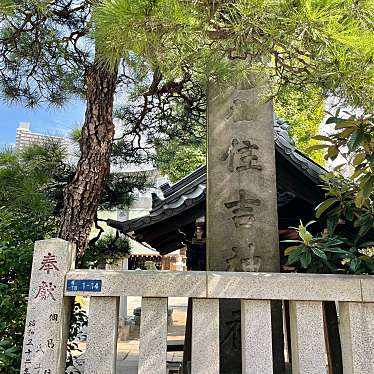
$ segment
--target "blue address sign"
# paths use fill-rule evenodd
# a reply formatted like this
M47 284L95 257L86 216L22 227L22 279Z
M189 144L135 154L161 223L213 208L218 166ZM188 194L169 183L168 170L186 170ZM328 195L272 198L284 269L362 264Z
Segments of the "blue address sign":
M77 292L81 291L84 292L101 292L102 286L102 281L100 280L92 280L86 279L88 280L67 280L66 290L68 291Z

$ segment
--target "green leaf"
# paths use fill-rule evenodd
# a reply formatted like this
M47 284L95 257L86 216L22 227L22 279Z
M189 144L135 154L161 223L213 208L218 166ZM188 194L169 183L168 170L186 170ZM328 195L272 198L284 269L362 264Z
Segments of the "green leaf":
M340 248L324 248L325 253L326 252L329 252L343 254L346 256L352 257L352 253L348 251L343 250Z
M371 177L367 178L364 183L360 186L364 199L368 198L373 191L374 182L374 178L372 175Z
M361 262L362 261L358 258L353 258L350 263L350 269L354 272L356 272Z
M358 233L358 236L356 240L357 242L359 238L361 238L367 234L373 226L374 221L372 219L368 221L363 225L362 225Z
M316 222L315 220L312 220L308 222L305 226L305 228L306 228L313 224L313 223L317 223Z
M355 166L357 166L363 162L364 160L365 162L366 157L366 153L362 152L364 153L361 153L357 154L353 160L352 164Z
M327 257L325 253L321 250L317 248L313 247L311 247L311 249L315 255L325 260L327 260Z
M337 157L339 153L339 150L337 146L333 146L329 147L327 154L327 157L333 160L335 160Z
M301 222L298 228L298 233L300 237L303 241L304 243L308 243L313 237L311 233L306 229L308 225L304 226ZM313 223L314 222L310 222L309 224Z
M342 119L337 117L329 117L326 121L325 123L328 124L337 123L339 123L345 120Z
M337 124L336 124L335 128L336 130L340 129L351 128L355 128L357 127L357 123L352 121L342 121L341 123Z
M347 139L352 133L355 129L356 128L350 127L352 128L347 128L343 131L337 134L339 139Z
M304 247L299 247L299 248L291 253L288 257L287 264L290 265L291 265L299 261L300 257L303 253L303 248L306 248Z
M327 219L327 229L328 233L330 236L333 235L334 232L339 221L339 216L335 215L331 216L330 215Z
M355 204L357 208L361 208L363 206L364 200L365 200L363 196L362 191L359 191L356 196L354 200Z
M357 178L367 170L367 168L365 167L361 167L361 165L357 167L355 171L352 175L352 179L356 179Z
M352 221L354 217L354 211L352 206L350 206L346 209L345 216L347 220Z
M371 216L370 212L365 212L367 213L361 214L357 218L354 223L354 227L358 227L361 226L367 222L368 222Z
M316 136L311 137L316 140L323 141L331 142L331 138L327 137L329 136L320 135L316 135Z
M291 254L293 252L299 248L299 246L291 246L287 248L284 252L285 255L287 256Z
M306 151L308 152L312 152L313 151L322 149L330 147L330 145L328 144L317 144L313 145L309 147L308 147Z
M352 134L347 144L348 149L352 152L357 150L359 148L365 137L365 133L360 129L356 129Z
M320 218L321 215L331 206L335 203L339 201L338 200L337 198L330 198L320 203L316 208L316 218Z
M306 269L310 265L312 258L311 254L309 250L308 250L304 252L300 259L300 260L302 267Z

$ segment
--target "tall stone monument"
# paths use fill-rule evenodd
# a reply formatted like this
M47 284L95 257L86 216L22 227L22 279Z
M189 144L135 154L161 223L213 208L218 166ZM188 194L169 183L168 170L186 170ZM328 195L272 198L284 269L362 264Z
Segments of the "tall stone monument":
M208 153L207 226L207 270L220 271L279 272L279 262L277 218L277 200L275 170L275 158L273 128L273 107L270 101L264 102L264 85L257 81L222 91L215 83L211 83L208 94ZM220 337L221 373L233 374L241 373L240 340L240 302L222 301L220 305Z

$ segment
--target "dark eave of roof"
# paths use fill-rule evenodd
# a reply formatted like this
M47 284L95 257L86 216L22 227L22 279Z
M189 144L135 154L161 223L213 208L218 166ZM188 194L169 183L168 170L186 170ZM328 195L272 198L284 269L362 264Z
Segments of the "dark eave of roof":
M181 212L189 209L199 204L204 202L206 190L206 166L204 165L171 186L167 185L162 186L162 190L164 198L155 197L152 210L148 216L141 217L123 222L112 220L107 221L108 225L119 230L124 233L130 233L145 229L150 226L177 215ZM306 177L309 183L315 186L321 184L320 175L326 171L305 155L297 150L293 141L290 137L287 130L288 126L286 122L278 119L274 125L274 135L276 155L276 159L282 157L289 163ZM286 197L278 192L278 208L282 201Z

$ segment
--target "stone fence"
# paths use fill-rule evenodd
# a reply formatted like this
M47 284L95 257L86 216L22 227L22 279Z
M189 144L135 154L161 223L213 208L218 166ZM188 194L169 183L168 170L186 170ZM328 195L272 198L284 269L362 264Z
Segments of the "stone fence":
M131 296L142 296L142 314L140 331L139 374L166 374L167 333L167 297L192 297L192 337L191 374L219 374L219 299L241 299L242 363L244 374L273 374L271 314L270 300L290 300L292 364L292 374L326 374L326 354L322 301L334 301L339 303L339 324L344 370L348 374L374 374L374 277L368 276L319 275L301 274L204 272L134 271L96 270L74 270L74 248L68 243L57 238L36 243L34 255L25 332L21 373L64 374L70 298L74 296L90 296L90 309L87 342L85 374L102 374L115 373L119 297L124 295Z

